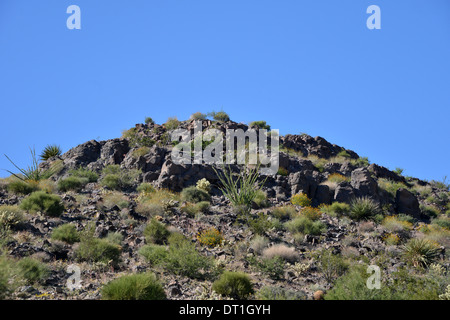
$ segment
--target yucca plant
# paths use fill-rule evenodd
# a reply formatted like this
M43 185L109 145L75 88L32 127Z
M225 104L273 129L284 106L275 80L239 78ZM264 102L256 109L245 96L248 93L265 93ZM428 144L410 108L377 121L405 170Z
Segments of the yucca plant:
M360 220L367 219L376 215L380 213L380 209L377 203L373 200L367 197L361 197L363 198L358 198L356 199L351 202L351 206L349 214L350 218L357 220Z
M62 149L57 145L47 145L42 152L40 156L40 157L42 161L46 161L51 158L56 156L60 156L62 153Z
M213 168L222 184L220 189L226 198L236 207L243 207L248 210L250 209L255 198L263 186L267 178L260 182L258 182L259 174L259 166L252 169L246 168L241 170L239 174L235 176L231 168L224 166L220 172Z
M55 168L43 169L39 168L39 162L36 156L35 149L30 149L32 161L32 164L25 169L18 167L5 153L5 157L20 171L20 174L16 174L6 169L6 171L17 178L25 182L32 181L39 181L45 179L47 179L55 173Z
M440 253L440 249L438 245L430 240L424 239L411 239L403 248L406 259L412 264L416 267L427 267L436 260L438 259Z

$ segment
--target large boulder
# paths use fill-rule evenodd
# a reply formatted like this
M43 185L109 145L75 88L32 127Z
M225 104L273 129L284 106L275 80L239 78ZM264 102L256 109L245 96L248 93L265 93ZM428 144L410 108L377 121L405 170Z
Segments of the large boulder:
M124 139L113 139L108 141L102 146L100 157L102 162L106 165L110 165L119 164L123 161L125 156L128 152L130 148L129 149L128 141Z
M397 212L409 215L419 220L421 213L418 200L415 195L406 189L401 188L396 191L396 199L395 201Z
M365 168L359 168L352 171L351 176L351 185L355 191L355 195L358 197L368 196L376 199L377 195L378 186L376 181L372 177L370 172Z
M338 185L335 190L334 197L334 201L341 202L349 203L355 196L355 194L354 190L350 184L351 183L343 182Z

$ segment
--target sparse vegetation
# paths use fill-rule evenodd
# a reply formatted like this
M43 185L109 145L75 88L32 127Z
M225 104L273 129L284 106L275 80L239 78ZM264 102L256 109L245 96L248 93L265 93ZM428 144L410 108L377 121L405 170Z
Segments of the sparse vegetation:
M23 200L20 205L20 208L27 211L35 213L40 212L45 215L52 217L57 217L61 215L64 211L64 207L59 196L47 193L43 191L34 192Z
M222 274L220 278L213 283L213 290L222 295L236 299L240 300L245 299L254 292L252 283L249 276L247 274L239 272L231 272L227 271Z
M162 285L158 281L155 275L151 273L144 273L142 274L134 274L122 276L106 284L102 289L102 300L162 300L167 299Z

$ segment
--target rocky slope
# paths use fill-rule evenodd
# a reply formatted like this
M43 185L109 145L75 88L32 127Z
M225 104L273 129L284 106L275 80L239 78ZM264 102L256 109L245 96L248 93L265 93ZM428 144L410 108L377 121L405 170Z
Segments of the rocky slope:
M35 282L19 283L10 297L17 299L100 299L102 286L121 275L149 271L155 272L163 285L168 299L214 299L223 298L212 290L212 285L222 270L242 271L250 275L256 294L250 298L261 298L260 288L279 288L299 299L319 298L334 287L337 278L346 274L335 270L328 272L323 257L326 249L348 265L379 265L389 280L401 268L414 271L420 279L429 277L430 268L413 267L404 255L405 245L412 239L431 239L439 249L432 265L445 275L449 267L448 247L450 243L447 222L449 190L445 184L405 177L384 167L370 163L355 152L330 143L321 137L314 138L304 134L280 137L280 169L277 175L267 177L262 189L267 197L264 204L254 203L248 217L244 218L220 191L221 183L210 165L175 165L170 156L173 147L168 138L168 125L138 124L120 138L104 141L89 141L40 164L41 169L57 168L56 172L44 183L39 183L39 188L52 192L60 197L64 206L63 215L55 217L24 209L24 218L10 229L1 242L6 258L15 263L26 257L31 257L45 264L49 271L45 278ZM157 219L172 232L180 232L191 241L202 256L213 257L214 267L209 276L187 276L150 263L138 251L149 242L144 230L152 218ZM95 238L104 239L110 234L119 234L120 258L117 263L103 263L82 259L77 255L80 245L78 241L72 244L52 238L52 233L57 226L72 223L81 234L91 222L95 224ZM297 194L305 194L320 214L318 219L323 227L319 232L297 232L288 224L302 215L306 205L292 205L291 200ZM177 194L204 177L211 183L210 204L207 209L192 212L186 209L190 205ZM371 199L378 207L378 214L366 219L354 219L346 213L337 213L329 206L335 203L350 203L357 198ZM160 204L146 205L140 198L151 195L136 190L143 183L149 183L157 190L169 189L173 194L173 202L169 204L163 200ZM90 170L98 176L95 182L89 182L74 190L64 190L59 183L72 175L79 168ZM8 188L13 178L2 180L0 195L0 210L6 206L19 206L27 196ZM213 247L202 245L197 238L198 232L209 228L218 229L225 239L221 245ZM66 268L73 263L80 267L81 288L71 292L66 284L71 275ZM115 168L117 175L128 175L129 181L116 188L105 183L106 168ZM204 128L248 130L248 126L230 121L220 122L204 120ZM283 216L275 212L284 207L293 208L294 214ZM191 121L177 123L179 128L194 129ZM284 257L278 269L273 256ZM436 294L442 294L445 283L439 283ZM386 221L386 217L396 218L394 227Z

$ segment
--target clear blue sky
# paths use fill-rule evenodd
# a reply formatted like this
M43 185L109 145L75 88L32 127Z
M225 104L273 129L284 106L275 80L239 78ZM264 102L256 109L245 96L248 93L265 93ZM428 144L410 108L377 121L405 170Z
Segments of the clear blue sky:
M439 180L450 173L449 159L450 153L450 1L446 0L276 0L136 0L130 1L94 0L0 0L0 103L1 111L0 168L14 169L3 155L5 153L23 167L29 164L29 147L35 146L37 153L47 144L59 144L65 151L88 140L114 138L149 115L160 124L172 115L185 120L194 112L225 109L236 122L264 120L283 134L305 132L353 150L373 162L392 168L403 167L406 175ZM382 30L368 30L366 8L373 4L381 6ZM73 4L81 7L82 30L67 30L67 7Z

